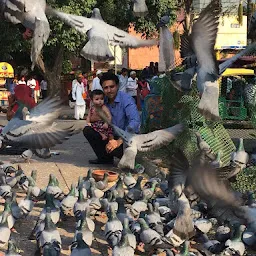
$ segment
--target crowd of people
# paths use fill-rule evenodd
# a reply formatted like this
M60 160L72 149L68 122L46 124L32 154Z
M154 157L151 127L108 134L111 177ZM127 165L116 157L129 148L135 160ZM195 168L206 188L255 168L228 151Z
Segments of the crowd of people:
M10 92L11 93L8 100L9 101L9 105L7 111L7 119L10 120L18 110L18 106L17 101L19 101L23 103L29 107L29 108L33 108L38 102L40 97L41 98L43 99L47 97L47 81L43 78L40 82L35 75L31 75L27 77L21 75L19 79L16 75L14 79L7 80L6 87Z

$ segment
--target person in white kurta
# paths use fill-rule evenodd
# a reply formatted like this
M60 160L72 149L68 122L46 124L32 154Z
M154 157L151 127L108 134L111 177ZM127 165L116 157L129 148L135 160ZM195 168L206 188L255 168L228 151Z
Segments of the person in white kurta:
M83 119L84 117L85 112L86 108L85 99L84 101L83 95L85 92L84 85L82 81L82 75L78 75L77 79L73 80L72 85L72 98L76 101L75 104L75 118L76 120Z
M93 83L92 86L91 91L96 90L101 90L103 91L102 87L100 83L100 79L102 75L102 71L100 70L99 69L96 73L96 77L93 79Z
M138 86L137 81L138 79L136 77L136 73L135 71L131 71L130 74L130 78L129 76L128 81L126 87L126 93L130 95L130 96L134 98L136 105L137 103L137 90Z

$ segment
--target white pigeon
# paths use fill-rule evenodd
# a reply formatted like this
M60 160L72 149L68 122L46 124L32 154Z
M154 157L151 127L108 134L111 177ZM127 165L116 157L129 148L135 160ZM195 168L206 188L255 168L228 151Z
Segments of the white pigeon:
M64 13L56 10L49 7L47 10L47 14L54 16L58 18L67 24L74 28L79 32L83 34L87 35L89 40L84 47L81 52L81 54L84 58L96 61L102 61L113 60L114 56L110 50L109 45L115 46L135 48L151 46L157 44L157 40L143 40L134 36L128 34L128 33L108 24L103 20L100 14L100 10L96 8L93 10L93 14L91 18Z
M148 8L145 2L145 0L134 0L133 10L134 16L139 17L143 17L147 15L148 13Z
M127 168L134 169L135 163L135 159L138 151L145 152L152 151L161 147L168 144L174 140L178 134L182 132L184 127L181 123L176 125L165 129L159 130L146 134L133 134L125 131L113 125L113 127L118 136L122 138L127 147L124 151L123 157L121 159L118 165L121 168Z
M5 1L1 1L0 5L0 9L2 12L5 19L14 24L18 24L20 23L25 27L33 31L33 35L31 52L32 70L37 62L38 57L40 54L44 44L47 42L50 32L50 28L48 20L45 14L46 4L46 0L6 0Z

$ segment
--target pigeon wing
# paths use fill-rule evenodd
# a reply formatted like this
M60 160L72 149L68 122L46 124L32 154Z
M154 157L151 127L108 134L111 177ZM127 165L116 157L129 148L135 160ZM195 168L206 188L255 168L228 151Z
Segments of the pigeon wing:
M52 97L54 98L48 97L43 101L31 110L28 119L30 121L40 123L52 123L59 115L62 108L63 101L57 97Z
M164 129L155 131L147 134L137 135L135 136L137 137L133 138L134 141L135 139L138 150L144 152L151 151L155 149L159 148L164 145L168 144L174 140L179 133L183 131L183 127L184 128L182 124L176 124L178 125Z
M219 205L220 204L231 207L239 207L241 202L240 203L233 192L227 185L224 181L219 179L215 170L209 166L194 166L188 174L188 178L189 182L192 186L196 193L203 199L208 201L211 200L217 201Z
M24 14L25 4L24 0L18 0L13 3L13 2L9 0L5 0L7 1L1 2L1 8L3 11L4 17L10 22L14 24L18 24L22 22L24 19Z
M191 38L192 46L197 57L199 64L200 68L203 68L207 73L217 75L218 73L218 67L214 51L214 47L216 40L219 22L219 15L221 10L220 5L218 0L212 0L210 4L202 11L199 17L194 24L192 28Z
M68 25L74 28L79 32L86 35L87 31L91 29L94 25L97 20L93 19L91 19L81 16L69 14L59 11L48 6L47 6L46 10L46 14L55 17L59 19Z
M37 60L45 43L46 43L49 37L50 33L50 27L47 19L44 13L42 19L36 17L35 20L35 27L33 35L31 52L32 70L33 70L37 62Z
M73 131L73 127L71 127L64 129L57 127L59 126L54 126L42 127L42 125L36 125L38 126L33 125L35 126L28 131L28 132L21 136L16 137L10 136L6 136L8 140L14 144L17 144L25 146L31 149L35 149L50 148L56 145L56 144L60 144L68 137L72 135Z

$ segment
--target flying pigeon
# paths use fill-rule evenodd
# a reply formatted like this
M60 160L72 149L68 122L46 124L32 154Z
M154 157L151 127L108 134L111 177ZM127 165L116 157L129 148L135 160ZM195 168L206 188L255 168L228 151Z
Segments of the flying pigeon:
M133 10L134 16L139 17L143 17L147 15L148 13L148 8L145 2L145 0L134 0Z
M157 25L160 29L160 36L159 55L159 63L158 68L159 72L165 72L170 69L169 68L174 66L175 62L174 50L173 41L173 37L168 27L168 25L170 21L170 17L168 16L163 16L160 20L160 21Z
M54 98L48 98L42 102L32 109L29 114L27 113L22 117L21 111L22 106L20 106L18 110L13 119L11 119L1 132L0 137L2 144L7 145L21 145L28 148L33 149L38 149L49 148L61 143L65 139L72 134L72 128L63 129L58 127L54 122L60 114L62 101L56 97Z
M46 0L36 0L38 1L30 0L6 0L0 2L0 10L3 15L7 21L11 22L14 24L21 24L28 29L33 30L33 35L31 52L32 70L33 70L37 62L38 56L40 55L41 51L49 36L50 32L50 28L49 23L45 14L46 6Z
M84 47L81 52L81 54L84 58L96 61L102 61L113 60L114 57L109 47L109 45L134 48L145 47L155 45L157 44L156 40L143 40L136 37L128 34L128 33L108 24L101 19L100 10L96 8L93 10L93 14L91 18L64 13L56 10L49 7L47 10L47 14L54 16L58 18L67 24L74 28L79 32L83 34L87 35L89 40Z
M241 52L225 62L217 66L217 62L214 51L214 47L216 40L219 22L219 17L221 10L219 0L212 0L210 4L200 13L199 17L192 26L191 34L183 33L181 45L181 56L186 59L189 68L178 77L174 75L174 80L181 86L174 86L179 87L184 90L191 88L192 80L195 74L195 65L197 70L197 85L198 89L201 94L201 99L198 108L201 113L208 119L215 120L219 120L219 111L218 107L219 87L217 81L220 75L240 57L251 52L255 47L254 43ZM185 77L182 77L183 73Z

